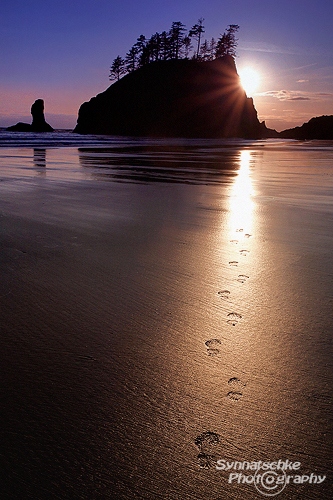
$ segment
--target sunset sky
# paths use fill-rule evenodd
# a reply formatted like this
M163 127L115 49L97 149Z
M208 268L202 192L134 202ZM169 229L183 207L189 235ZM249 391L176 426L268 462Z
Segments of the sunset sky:
M253 98L260 120L266 120L267 126L280 130L301 124L314 116L333 113L333 1L321 0L231 0L173 0L163 1L142 0L2 0L0 22L0 126L8 126L20 121L30 122L30 108L35 99L43 98L45 102L45 113L47 121L56 128L74 128L80 104L106 89L110 84L108 77L111 63L118 54L124 57L141 33L149 38L153 33L169 29L173 21L182 21L189 30L200 17L204 17L205 38L219 37L229 24L239 24L237 68L248 66L260 73L260 84Z

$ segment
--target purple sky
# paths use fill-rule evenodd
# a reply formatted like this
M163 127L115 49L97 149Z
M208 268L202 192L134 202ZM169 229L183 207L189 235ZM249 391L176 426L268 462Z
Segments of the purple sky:
M182 21L189 30L199 17L205 18L206 39L219 36L229 24L240 24L237 67L251 66L261 74L261 84L253 98L260 120L265 120L268 126L280 129L302 124L313 116L333 113L333 2L325 0L234 0L230 1L212 0L153 1L113 0L2 0L0 22L0 126L8 126L20 120L30 122L30 106L36 98L44 98L46 118L52 126L74 128L78 109L81 103L107 88L110 84L108 78L110 65L117 54L124 56L140 34L150 37L153 33L169 29L173 21Z

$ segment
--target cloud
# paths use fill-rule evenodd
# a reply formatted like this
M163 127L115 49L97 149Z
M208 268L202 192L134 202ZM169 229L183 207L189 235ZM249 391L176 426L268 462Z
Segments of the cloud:
M310 64L309 64L292 68L293 71L299 71L305 69L309 69L307 68L313 67L318 65L318 63L312 63Z
M268 91L256 94L256 96L267 97L272 97L277 99L280 101L321 101L326 100L326 98L333 98L333 93L313 92L307 92L287 90L279 90L277 91Z
M261 42L244 42L238 45L239 50L255 52L273 53L280 54L291 54L293 55L302 53L298 50L295 50L295 48L283 47L277 45Z
M307 79L301 79L296 81L298 82L296 83L302 83L309 82L309 80Z
M277 91L268 91L257 94L255 94L264 97L272 97L277 99L281 101L295 100L296 98L303 97L303 96L298 95L297 96L295 92L286 90L281 90Z

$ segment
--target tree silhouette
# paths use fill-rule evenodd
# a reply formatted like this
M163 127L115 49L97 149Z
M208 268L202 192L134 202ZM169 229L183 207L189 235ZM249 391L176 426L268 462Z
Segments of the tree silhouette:
M136 46L133 46L128 52L126 55L125 59L126 69L129 74L137 69L138 57L138 50Z
M161 38L161 59L164 60L170 59L172 56L171 52L170 41L168 33L165 31L163 31L160 36Z
M204 41L201 45L200 47L199 60L204 61L210 61L215 59L216 46L216 42L214 38L212 38L210 42L206 39Z
M202 44L201 44L200 48L199 59L203 61L206 61L210 59L210 47L209 43L206 38Z
M116 79L119 80L121 75L125 73L126 69L125 68L125 63L124 59L120 56L118 55L114 60L111 66L109 78L111 81Z
M143 52L145 51L146 43L146 39L144 35L140 35L137 39L137 41L133 47L137 51L138 65L141 66L144 64L143 61L146 58L144 57L143 56Z
M203 24L204 20L204 18L200 18L197 23L193 26L189 32L189 38L193 37L198 41L197 46L196 58L200 57L199 56L201 37L201 36L205 31Z
M173 22L171 28L169 32L171 51L174 59L178 59L180 54L181 47L183 46L183 41L184 39L183 34L185 31L185 26L183 23L179 22Z
M227 30L221 35L217 42L215 54L217 58L223 57L227 55L231 56L235 58L236 56L236 49L238 40L236 38L236 33L239 29L239 26L234 24L228 26Z
M190 52L193 48L192 44L191 43L191 39L189 36L185 36L183 40L184 51L185 59L188 59L189 57Z
M201 44L202 35L205 31L203 23L205 19L201 18L197 22L186 35L185 25L179 21L173 22L169 31L157 32L148 39L144 35L140 35L134 45L127 53L124 60L121 56L117 56L113 62L110 71L109 80L119 80L124 73L130 73L141 67L154 61L184 58L189 59L190 54L193 49L191 42L192 37L197 40L196 51L192 58L203 61L208 61L228 55L236 58L236 53L237 41L236 36L239 26L235 24L230 25L217 41L213 37L210 42L206 40Z
M214 37L212 37L211 40L209 50L209 59L212 60L215 58L216 46L216 41Z
M159 60L161 57L161 50L162 42L161 35L157 32L153 35L152 35L147 44L147 46L149 53L149 62Z

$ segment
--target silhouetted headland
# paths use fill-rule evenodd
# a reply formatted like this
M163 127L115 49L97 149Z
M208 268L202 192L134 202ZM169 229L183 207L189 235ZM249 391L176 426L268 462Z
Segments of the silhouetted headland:
M55 130L46 122L44 115L44 102L42 99L38 99L32 104L31 108L32 120L32 124L28 124L26 123L20 122L13 126L7 128L8 131L29 132L51 132Z
M179 60L157 61L140 68L111 85L107 90L81 105L79 111L77 124L74 132L85 134L91 133L98 134L141 136L211 138L250 138L275 137L278 133L266 127L264 122L260 124L252 98L247 97L240 83L233 57L225 57L206 62L185 59Z
M309 140L313 139L324 140L333 140L333 116L322 115L324 116L316 117L312 118L309 122L303 124L302 126L284 130L280 134L281 137L290 139Z

